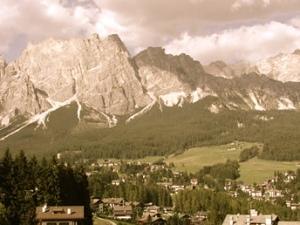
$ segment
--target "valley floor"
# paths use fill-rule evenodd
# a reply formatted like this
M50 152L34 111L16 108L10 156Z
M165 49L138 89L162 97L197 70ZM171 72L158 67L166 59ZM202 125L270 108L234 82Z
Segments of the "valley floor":
M255 143L236 142L227 145L203 147L190 149L181 154L168 157L166 160L167 163L174 163L175 169L180 171L195 172L202 168L202 167L225 162L229 159L232 160L238 160L240 152L244 149L250 147L254 145L260 145ZM241 175L240 180L241 180L248 184L252 184L254 182L261 183L267 179L273 177L275 171L280 171L295 170L300 167L300 162L288 162L278 161L264 160L256 158L247 161L240 164L240 173Z

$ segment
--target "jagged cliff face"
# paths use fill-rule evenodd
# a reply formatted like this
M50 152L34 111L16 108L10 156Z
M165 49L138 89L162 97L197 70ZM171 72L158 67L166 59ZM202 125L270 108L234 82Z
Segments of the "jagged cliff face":
M220 84L214 86L218 89L216 92L220 99L221 98L223 103L230 109L235 109L256 110L261 111L274 109L277 110L293 110L299 108L300 98L300 84L296 83L295 84L283 83L269 78L263 75L259 75L255 73L251 73L253 74L244 75L238 78L230 79L224 79ZM224 88L219 88L223 86Z
M190 56L183 54L176 56L166 54L163 48L148 48L137 55L134 59L137 65L142 85L153 95L159 100L160 100L167 106L182 105L184 101L195 102L208 95L213 95L213 92L206 88L200 89L201 83L200 85L201 76L205 73L201 65L198 61L193 60Z
M236 77L240 77L244 74L255 73L259 73L259 72L256 67L251 65L250 63L242 62L236 64L230 65L229 65L222 61L216 61L204 66L204 70L208 73L218 77L222 77L224 78L231 79Z
M296 50L294 53L290 54L280 54L274 57L268 58L256 63L257 68L260 73L265 74L271 78L274 79L284 82L300 82L300 52Z
M63 102L75 96L80 103L95 110L114 115L123 115L131 113L137 108L144 106L148 100L148 96L144 94L136 72L133 66L127 50L117 35L110 36L106 39L102 40L96 34L90 38L85 40L75 39L68 41L63 41L49 40L38 45L29 47L15 64L21 76L27 75L37 89L42 90L50 101L55 102Z
M216 62L213 66L227 70L226 78L231 74L232 79L223 79L221 75L215 76L208 74L199 62L194 60L189 56L182 54L178 56L167 55L162 48L149 48L143 51L134 58L137 65L143 86L166 106L183 106L183 103L194 103L208 96L218 97L218 101L211 107L217 111L222 108L252 110L267 110L271 109L288 110L299 108L300 96L300 84L285 84L281 82L273 80L265 76L256 74L257 70L253 66L250 70L247 63L238 65L233 69L222 62ZM250 75L242 75L248 73Z
M23 116L28 118L46 110L51 106L46 102L44 98L34 87L28 76L8 75L3 77L0 83L0 126L8 126L16 116Z
M0 79L4 76L6 65L7 67L6 62L2 56L0 54Z
M9 126L18 118L22 118L22 124L17 128L20 129L36 122L41 125L45 125L48 115L58 109L74 102L77 104L77 120L91 119L94 121L105 120L108 126L116 125L118 117L124 117L129 121L151 109L157 103L168 107L179 106L183 107L188 103L195 103L208 96L214 96L216 100L209 108L212 112L217 112L223 108L251 110L288 109L300 109L300 83L285 83L273 80L263 75L257 75L258 69L245 64L233 67L221 62L216 62L204 67L199 62L184 54L176 56L166 54L163 48L148 48L132 58L124 45L117 35L112 35L102 40L96 34L86 39L58 40L50 39L36 45L31 45L24 51L19 59L7 65L4 60L0 58L0 127L4 128ZM246 76L240 74L256 72Z
M80 110L84 107L103 116L108 119L114 116L127 115L132 113L151 102L151 98L144 91L139 79L137 72L126 48L117 35L112 35L101 41L97 34L93 36L87 39L75 39L67 41L49 39L37 45L31 45L24 51L19 59L6 67L5 61L0 61L0 70L2 79L0 84L1 104L0 113L0 124L5 125L9 124L13 117L19 115L23 115L28 118L42 113L68 104L76 100L79 109L78 114L80 118Z

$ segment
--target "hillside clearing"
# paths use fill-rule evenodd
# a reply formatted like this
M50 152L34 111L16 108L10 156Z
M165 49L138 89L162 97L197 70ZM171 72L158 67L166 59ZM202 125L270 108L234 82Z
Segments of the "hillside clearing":
M183 171L192 172L196 172L203 167L219 163L225 163L228 159L233 160L239 160L239 155L242 150L259 144L255 143L239 142L235 142L230 144L217 146L210 146L190 149L181 154L177 155L170 156L166 161L168 163L174 163L176 170ZM279 161L263 160L255 158L240 164L240 173L241 175L240 180L248 184L253 182L260 183L274 175L274 171L278 171L295 170L300 167L298 162L283 162Z

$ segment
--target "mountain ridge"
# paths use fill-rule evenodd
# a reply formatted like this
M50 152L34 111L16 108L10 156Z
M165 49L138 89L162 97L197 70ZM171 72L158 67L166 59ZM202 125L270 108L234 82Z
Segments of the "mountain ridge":
M207 65L204 65L205 71L211 74L219 77L223 77L229 79L242 76L244 74L255 72L256 73L263 74L273 79L283 82L300 82L300 71L299 73L300 65L300 50L296 49L293 53L281 53L271 57L263 59L253 63L245 62L241 62L233 64L227 64L222 61L214 61Z
M185 54L176 55L166 54L163 48L157 47L149 47L132 58L125 45L116 33L103 39L96 34L84 39L59 40L49 39L36 45L29 45L17 60L8 64L0 58L0 129L6 128L22 116L22 122L14 132L34 123L45 127L49 114L58 109L69 105L74 102L77 106L76 118L80 121L90 121L111 127L117 124L119 119L124 117L127 122L147 112L156 104L169 107L177 106L182 107L186 103L195 103L209 96L217 97L218 101L209 107L214 113L225 108L233 110L295 110L300 108L300 83L284 83L254 72L243 76L234 76L228 79L207 73L206 68L200 62ZM220 69L225 68L227 64L219 62ZM1 138L2 140L13 134L13 132Z

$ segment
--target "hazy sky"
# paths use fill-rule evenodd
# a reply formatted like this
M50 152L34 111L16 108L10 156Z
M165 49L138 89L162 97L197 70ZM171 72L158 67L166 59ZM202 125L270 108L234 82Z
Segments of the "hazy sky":
M85 37L96 31L102 38L111 33L118 33L129 49L132 55L149 46L163 46L167 52L177 54L183 52L189 54L204 64L216 60L223 60L227 62L233 62L241 60L255 61L282 52L291 52L300 47L300 0L0 0L0 52L9 60L16 58L29 42L34 43L50 37L56 38Z

